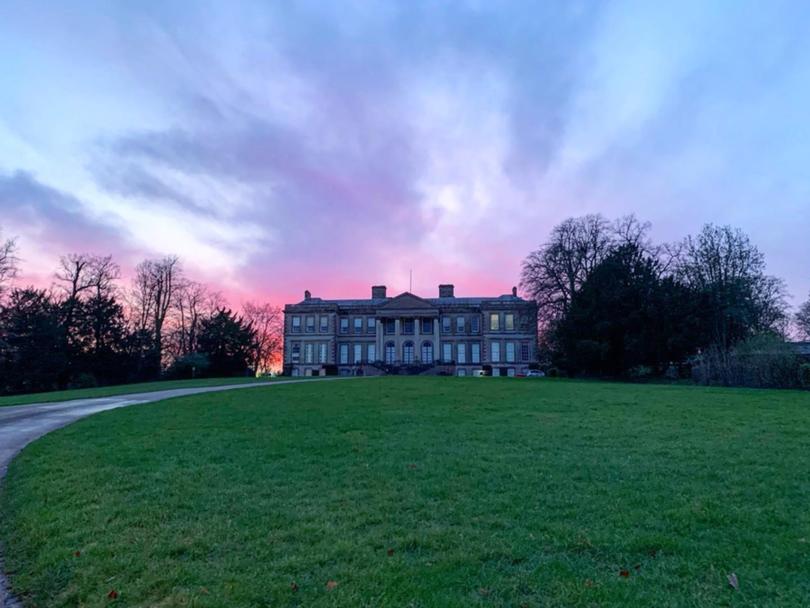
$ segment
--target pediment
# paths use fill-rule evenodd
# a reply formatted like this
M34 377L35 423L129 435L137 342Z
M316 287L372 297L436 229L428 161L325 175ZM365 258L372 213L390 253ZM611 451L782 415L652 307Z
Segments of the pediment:
M381 311L392 310L417 310L434 311L438 308L426 300L408 292L405 292L393 298L377 309Z

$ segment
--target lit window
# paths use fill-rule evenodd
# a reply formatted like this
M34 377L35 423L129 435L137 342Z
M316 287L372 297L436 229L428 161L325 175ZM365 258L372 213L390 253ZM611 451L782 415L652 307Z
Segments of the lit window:
M309 333L313 333L315 330L315 317L313 316L307 316L306 319L306 332Z
M490 313L490 331L499 331L500 327L500 322L499 313Z
M305 346L304 356L305 358L305 363L310 364L313 362L313 350L314 348L312 343L307 343Z
M492 362L500 362L500 342L492 342L490 345L490 352L491 356L490 358Z
M376 319L373 317L368 317L367 320L367 333L375 333L376 331Z
M393 342L387 342L385 346L385 362L388 364L392 364L396 361L396 356L395 343Z
M514 314L508 312L505 316L505 331L512 331L515 329L514 318Z
M353 351L353 363L358 364L362 362L362 344L355 344Z
M433 363L433 347L432 342L426 341L422 343L421 352L421 361L424 363Z
M362 317L355 317L354 320L354 333L361 333L363 328L363 321Z
M408 341L403 344L402 351L402 359L405 364L412 364L414 361L414 346L413 342Z
M515 362L515 346L514 342L507 342L505 346L506 356L506 362Z
M433 334L433 320L428 318L429 319L422 319L421 324L421 334Z
M340 321L340 333L344 333L342 334L348 333L349 323L349 322L348 318L341 318Z
M442 333L450 333L451 329L451 319L452 318L444 316L446 317L442 317Z
M328 331L329 319L327 316L322 316L319 318L320 324L320 332L326 332Z
M528 342L522 342L521 345L521 361L530 361L530 348Z
M457 355L456 362L459 364L466 364L466 351L465 344L459 343L457 346Z
M297 342L296 344L293 344L291 357L292 363L298 363L300 360L300 346Z
M348 344L341 344L339 352L340 352L340 364L348 364L349 348Z
M368 362L374 362L377 360L376 353L376 345L374 344L369 344L367 348L367 358Z
M471 343L471 362L476 364L480 363L480 343Z
M320 344L319 345L319 363L326 363L327 359L327 345L326 343L322 343Z
M297 333L300 332L301 328L301 320L300 316L293 316L291 326L292 324L292 331Z
M460 316L456 318L456 333L458 333L463 334L465 330L465 317L461 316Z
M452 361L452 344L448 343L443 343L442 348L442 360L446 363Z
M470 327L471 333L479 333L480 329L480 316L476 315L470 318Z

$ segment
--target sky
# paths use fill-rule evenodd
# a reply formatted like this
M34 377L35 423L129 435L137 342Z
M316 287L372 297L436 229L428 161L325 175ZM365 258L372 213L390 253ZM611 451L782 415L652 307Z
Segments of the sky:
M0 228L18 239L24 283L48 284L63 253L112 254L127 275L141 259L178 254L188 275L220 289L235 305L248 299L278 303L300 301L306 288L321 297L368 297L371 284L388 284L389 294L407 290L412 269L414 293L435 297L438 283L455 283L457 295L499 295L519 282L520 262L562 219L594 212L612 218L632 213L652 224L652 239L667 243L698 232L704 223L730 224L748 233L767 258L769 272L785 279L794 304L807 299L810 281L810 3L722 1L632 2L363 1L267 2L44 2L7 0L0 4Z

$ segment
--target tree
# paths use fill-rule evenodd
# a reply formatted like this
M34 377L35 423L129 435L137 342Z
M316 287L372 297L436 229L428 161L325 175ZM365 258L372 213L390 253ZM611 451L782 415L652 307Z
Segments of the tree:
M16 239L10 238L2 241L2 233L0 230L0 297L2 296L11 281L17 276L18 270L18 259L16 255L17 249Z
M688 237L684 242L676 273L680 280L705 298L709 323L708 342L716 345L726 352L736 343L758 333L774 332L784 334L787 317L784 283L777 278L766 275L764 257L745 234L728 226L716 226L709 224L695 237Z
M147 366L157 373L161 370L164 346L163 337L164 324L175 297L177 288L182 282L182 272L178 257L168 256L159 260L146 260L137 265L132 292L132 308L135 330L141 336L149 335L151 353L145 355L151 360Z
M197 351L197 341L200 325L202 320L211 316L219 309L223 307L224 300L220 292L213 292L203 284L188 280L182 280L178 284L175 294L173 306L174 316L169 348L174 359L187 356Z
M207 356L210 364L208 374L212 376L235 376L246 375L250 370L250 364L256 349L256 340L255 333L251 325L242 318L234 314L228 309L220 309L211 318L202 320L200 334L198 339L199 351Z
M263 305L247 302L243 308L243 317L251 326L255 333L255 351L250 365L257 371L268 371L278 359L283 345L283 322L281 309L268 303Z
M807 340L810 340L810 299L801 305L795 316L795 321L800 337Z

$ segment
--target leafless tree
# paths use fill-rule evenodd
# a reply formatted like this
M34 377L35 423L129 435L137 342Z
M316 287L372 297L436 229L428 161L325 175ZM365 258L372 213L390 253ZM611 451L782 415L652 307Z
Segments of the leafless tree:
M171 346L172 354L176 357L185 356L197 350L197 338L202 320L208 318L225 305L224 299L220 292L211 291L208 287L201 283L189 280L182 280L178 284L174 297L171 339Z
M154 343L155 354L162 359L164 345L163 341L164 325L175 298L178 286L182 284L182 271L179 260L175 255L156 260L146 260L140 263L136 268L131 297L131 304L134 321L135 329L150 332Z
M282 326L283 328L282 312L280 308L269 304L259 304L248 302L243 306L243 318L250 323L256 334L256 346L254 360L251 364L256 371L268 371L277 360L281 351L283 339Z
M17 245L15 239L10 238L3 241L1 231L0 234L0 297L11 281L17 276L18 270Z
M800 306L798 311L795 316L795 322L799 337L806 340L810 340L810 298Z

